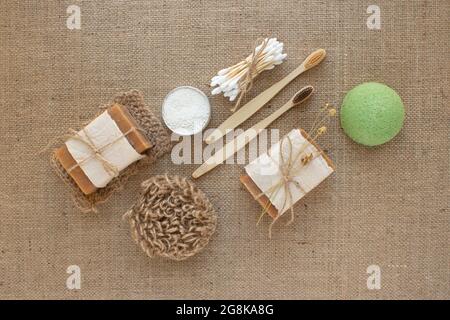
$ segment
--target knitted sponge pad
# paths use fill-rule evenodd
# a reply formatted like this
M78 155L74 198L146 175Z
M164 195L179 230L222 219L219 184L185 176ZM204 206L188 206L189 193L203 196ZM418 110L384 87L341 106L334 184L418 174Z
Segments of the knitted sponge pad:
M136 203L124 216L130 223L132 237L149 257L160 256L175 260L183 260L196 254L207 245L216 228L217 216L211 204L203 192L196 187L192 182L178 176L159 175L142 182L142 191Z
M142 94L136 90L118 94L111 103L100 107L99 115L110 106L115 103L125 106L144 132L151 143L154 146L146 152L146 157L132 164L125 169L105 187L100 189L89 195L84 194L56 158L54 151L51 158L51 163L57 174L70 188L72 197L77 207L84 212L96 212L98 204L105 202L115 191L120 190L125 182L133 175L137 173L138 169L153 162L171 149L170 135L158 119L145 104Z

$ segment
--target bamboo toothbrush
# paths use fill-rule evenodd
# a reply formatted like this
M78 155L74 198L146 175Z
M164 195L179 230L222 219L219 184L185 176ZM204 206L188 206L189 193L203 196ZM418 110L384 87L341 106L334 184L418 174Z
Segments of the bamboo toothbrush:
M287 103L267 117L229 142L201 165L198 169L196 169L192 175L193 178L198 178L208 172L243 148L260 133L263 129L267 128L270 124L291 108L299 105L310 97L314 91L313 86L306 86L297 92Z
M326 57L326 51L323 49L318 49L307 57L303 62L303 63L284 78L267 89L243 106L234 113L226 120L205 139L206 144L210 144L216 141L225 135L227 131L235 128L245 121L265 105L287 85L302 73L318 65Z

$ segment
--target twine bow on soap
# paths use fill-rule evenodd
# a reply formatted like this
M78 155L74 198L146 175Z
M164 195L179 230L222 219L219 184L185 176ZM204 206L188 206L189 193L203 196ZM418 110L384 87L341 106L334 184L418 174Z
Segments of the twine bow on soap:
M279 214L273 220L269 227L269 238L271 238L272 232L272 227L279 218L286 207L290 209L291 217L286 225L288 225L294 221L293 197L292 195L290 186L292 185L304 193L306 193L298 181L294 179L299 170L308 164L314 157L313 153L305 154L302 158L301 156L308 145L305 140L298 153L294 156L292 153L292 141L288 135L281 140L279 145L280 147L280 160L278 163L269 153L269 156L275 164L276 162L281 175L281 179L264 192L260 193L256 198L259 198L266 195L268 199L267 203L262 212L257 224L259 224L262 217L268 210L271 204L271 199L274 199L280 191L284 191L284 198L282 207L278 210ZM283 150L283 146L285 139L288 143L287 160L285 157Z
M321 154L318 152L304 152L308 145L308 138L303 142L297 154L293 155L292 141L288 134L280 140L279 146L279 163L268 153L269 158L277 165L281 176L280 180L265 191L257 195L256 199L266 195L268 199L258 220L257 225L267 211L272 204L271 200L275 198L280 191L284 191L283 206L278 210L278 214L273 220L269 227L269 239L272 235L272 227L282 215L285 208L289 208L291 214L291 218L286 225L291 224L295 218L293 206L294 206L293 197L290 186L292 185L302 192L306 194L306 192L301 185L295 178L300 170L305 167L315 158ZM336 109L330 107L327 103L320 111L310 132L312 134L316 134L310 139L313 141L326 132L327 128L323 123L336 115ZM285 155L283 149L283 145L286 140L288 144L287 157ZM321 120L319 116L326 112Z
M126 138L127 135L134 131L139 130L139 128L132 128L127 131L108 143L100 147L98 147L94 144L92 139L84 128L81 130L86 138L86 139L81 136L75 129L68 129L69 134L64 134L55 138L48 143L46 147L39 152L39 154L46 152L48 150L59 141L63 141L64 142L70 139L73 139L82 143L88 147L92 153L92 154L81 160L71 167L66 170L69 173L82 164L91 159L94 158L101 162L103 167L109 176L113 177L117 177L121 171L116 166L105 158L102 153L105 149L119 141L121 139Z
M81 166L85 162L93 158L94 158L101 162L104 168L108 175L112 177L117 177L121 171L117 167L106 159L102 154L103 151L120 140L124 138L129 134L138 128L131 128L126 132L117 137L113 140L106 144L101 147L98 147L94 144L92 139L84 128L81 131L84 133L85 139L76 131L72 129L69 129L69 139L73 139L82 143L88 147L92 153L92 154L78 162L67 170L69 173L76 168Z
M105 145L99 148L93 143L92 139L84 128L81 131L84 133L85 139L76 131L69 128L70 138L71 139L78 141L82 143L88 147L92 153L92 154L78 162L67 170L69 173L90 159L95 158L102 163L102 165L109 176L113 177L117 177L119 173L119 169L115 165L110 162L102 155L102 151L124 137L125 137L125 134L122 135Z

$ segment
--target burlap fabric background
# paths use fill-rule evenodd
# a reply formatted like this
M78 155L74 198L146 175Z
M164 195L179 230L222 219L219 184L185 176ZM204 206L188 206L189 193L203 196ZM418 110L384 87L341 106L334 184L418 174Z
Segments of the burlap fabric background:
M450 5L449 1L375 1L381 10L381 30L368 30L366 9L373 1L138 1L18 1L2 0L0 30L0 298L420 298L450 298L450 252L449 99ZM106 102L118 92L135 88L143 91L148 105L158 114L165 94L178 85L193 85L207 92L209 79L218 70L238 61L250 52L256 38L273 34L285 43L288 61L262 77L252 91L252 96L288 73L314 49L322 47L328 51L328 58L320 67L301 76L244 126L247 127L266 116L304 85L312 83L318 90L307 108L292 111L274 124L284 134L294 127L309 127L315 115L314 109L328 101L339 105L346 91L358 83L370 80L383 82L398 90L407 108L406 126L393 141L378 148L368 149L351 142L335 124L321 144L337 164L337 173L296 206L296 219L293 225L275 227L272 242L267 239L268 220L255 227L260 208L241 187L238 178L243 171L242 165L221 166L196 182L213 203L219 215L218 230L205 251L187 261L177 262L147 258L131 239L128 226L120 217L135 200L140 182L154 174L167 173L189 176L196 165L173 165L169 155L128 182L125 190L113 197L100 214L81 214L75 209L68 192L51 169L47 157L35 155L51 138L90 119L97 111L97 106ZM219 125L228 115L230 104L222 97L214 97L211 127ZM82 30L69 30L66 26L66 9L71 3L81 6ZM77 265L81 268L82 290L69 291L66 287L68 265ZM366 268L373 263L381 268L382 290L368 290Z

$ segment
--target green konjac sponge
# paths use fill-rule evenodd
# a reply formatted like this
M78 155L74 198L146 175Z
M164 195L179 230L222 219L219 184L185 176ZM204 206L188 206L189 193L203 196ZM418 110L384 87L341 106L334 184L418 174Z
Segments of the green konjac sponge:
M376 146L387 142L396 136L401 129L403 125L405 114L404 106L400 97L394 90L384 84L372 82L368 82L359 85L350 90L345 97L340 112L341 125L345 133L356 142L368 146Z

